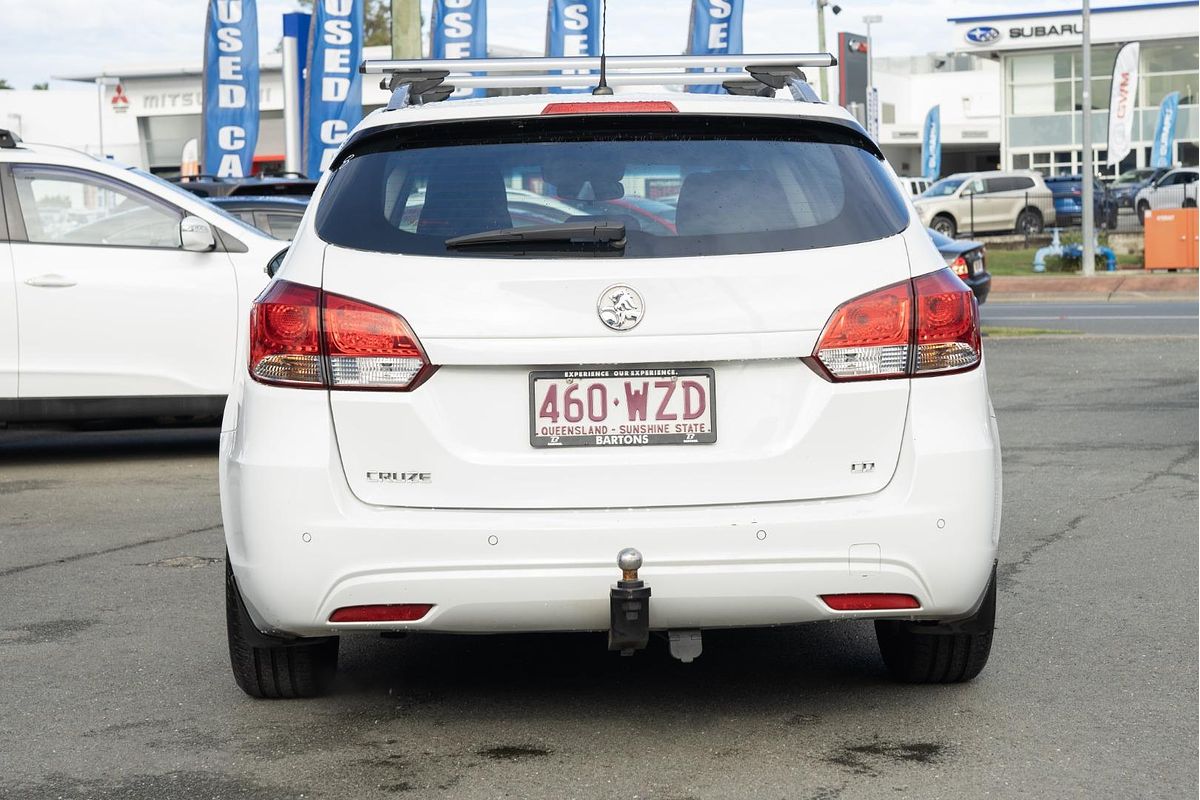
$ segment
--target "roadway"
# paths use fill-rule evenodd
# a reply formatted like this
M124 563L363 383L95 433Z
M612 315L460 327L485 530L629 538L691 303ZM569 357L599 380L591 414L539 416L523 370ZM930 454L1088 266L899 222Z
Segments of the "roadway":
M235 688L227 661L222 600L223 546L216 477L215 430L59 432L0 431L0 743L3 800L257 800L378 798L703 798L1176 798L1197 796L1197 369L1196 338L1051 336L987 340L988 371L1004 445L1004 522L1000 554L998 627L991 662L975 683L946 687L909 687L888 681L868 623L705 633L704 654L689 666L671 660L661 642L630 659L607 653L600 635L358 637L346 639L337 689L329 698L292 702L253 701ZM1011 320L1016 309L988 304L986 312Z
M1033 302L1009 302L995 297L981 306L982 322L986 326L1065 330L1088 334L1115 335L1173 335L1196 336L1198 331L1197 300L1173 300L1066 302L1047 301Z

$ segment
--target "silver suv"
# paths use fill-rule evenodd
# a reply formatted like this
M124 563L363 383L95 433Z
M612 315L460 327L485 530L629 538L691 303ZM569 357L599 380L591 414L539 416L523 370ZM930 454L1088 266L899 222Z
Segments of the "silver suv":
M923 224L953 239L960 230L971 232L1012 232L1026 234L1037 233L1055 222L1055 212L1052 193L1038 173L1030 171L961 173L939 180L914 201Z

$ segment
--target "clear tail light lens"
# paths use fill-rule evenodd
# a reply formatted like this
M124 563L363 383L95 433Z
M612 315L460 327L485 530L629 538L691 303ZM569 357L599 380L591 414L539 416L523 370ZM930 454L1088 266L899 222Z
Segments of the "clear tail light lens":
M309 388L360 389L408 391L420 384L437 368L430 364L416 336L403 318L389 310L307 286L278 280L255 303L251 314L249 371L253 379L264 383Z
M914 279L895 284L848 301L837 309L825 326L812 357L806 360L821 374L833 381L867 380L946 373L973 368L982 359L977 306L972 291L949 268Z

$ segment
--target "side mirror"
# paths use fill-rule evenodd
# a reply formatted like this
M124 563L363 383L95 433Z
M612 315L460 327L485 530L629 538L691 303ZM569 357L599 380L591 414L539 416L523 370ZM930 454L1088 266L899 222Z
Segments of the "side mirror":
M273 278L281 267L289 248L285 248L270 259L265 268L265 271L268 276Z
M182 249L194 252L206 252L212 250L216 247L216 240L211 226L203 220L197 217L188 215L181 220L179 228Z

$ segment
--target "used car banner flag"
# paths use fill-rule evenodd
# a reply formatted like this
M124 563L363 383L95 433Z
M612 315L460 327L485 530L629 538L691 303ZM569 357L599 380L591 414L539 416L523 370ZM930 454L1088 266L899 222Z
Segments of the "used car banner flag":
M203 79L202 131L203 172L224 177L243 177L250 174L257 140L259 123L259 73L257 20L255 0L210 0L206 24Z
M431 59L481 59L487 57L487 0L434 0L430 34L431 38L430 55ZM486 90L482 89L456 90L450 99L486 96Z
M940 105L935 105L929 111L926 116L923 127L921 159L922 167L922 176L931 181L936 180L940 174L941 168Z
M1138 42L1132 42L1122 47L1117 55L1113 70L1109 111L1109 123L1107 147L1107 165L1117 166L1132 150L1132 135L1139 68L1140 47Z
M743 14L743 0L693 0L689 28L688 55L714 55L741 54L743 50L742 22ZM696 93L725 93L724 89L718 85L688 86L688 91Z
M546 56L551 57L598 56L600 52L601 12L599 0L549 0L547 27ZM550 87L550 92L582 92L586 89L564 89L560 87Z
M1152 156L1149 166L1154 167L1168 167L1172 162L1172 157L1179 107L1180 92L1174 91L1165 96L1160 106L1154 135Z
M351 129L362 119L361 87L358 67L362 59L362 0L317 0L314 4L308 51L303 127L305 147L304 161L306 174L314 179L326 171L334 156Z

